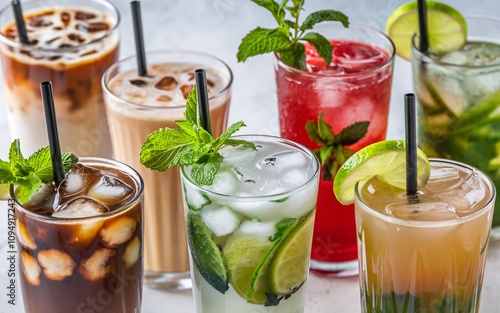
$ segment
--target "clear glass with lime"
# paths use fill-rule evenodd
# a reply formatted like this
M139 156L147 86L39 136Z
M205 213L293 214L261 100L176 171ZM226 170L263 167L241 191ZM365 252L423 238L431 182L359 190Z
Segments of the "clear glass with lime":
M433 312L452 313L463 312L478 313L496 191L492 181L482 172L466 164L446 159L428 159L420 149L417 154L417 193L409 196L406 191L406 165L405 142L397 140L387 140L365 147L346 161L337 174L335 182L335 194L342 203L354 203L358 241L360 276L361 304L363 313L400 313Z
M246 146L224 147L219 151L224 158L211 186L198 185L193 179L193 167L183 167L181 171L186 213L188 243L190 247L194 296L196 300L196 312L212 313L237 312L241 313L262 312L304 313L305 303L305 282L308 275L310 250L318 188L319 162L311 151L290 141L276 137L260 136L236 136L255 144L256 150Z
M428 156L452 159L469 164L482 170L493 180L498 189L500 185L500 109L500 38L497 33L500 28L500 17L480 15L464 15L448 5L434 1L427 1L427 10L429 46L428 51L419 51L419 34L412 39L413 34L418 33L417 7L415 2L405 4L395 11L387 23L387 32L394 41L399 55L412 60L414 86L419 102L419 145ZM492 238L500 238L500 207L498 203L493 219Z

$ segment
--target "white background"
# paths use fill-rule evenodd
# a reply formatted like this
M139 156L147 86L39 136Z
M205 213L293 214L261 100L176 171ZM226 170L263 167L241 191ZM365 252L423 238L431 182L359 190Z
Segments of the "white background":
M250 59L245 63L236 63L236 52L241 38L249 31L257 26L272 28L276 26L269 13L248 0L142 0L143 24L147 49L178 48L200 50L217 56L229 64L234 74L233 96L230 112L229 123L243 119L248 126L240 132L278 135L279 131L272 55L259 56ZM360 311L357 278L341 279L327 279L311 276L308 284L307 313L316 312L347 313ZM383 31L388 15L407 0L309 0L302 15L304 18L308 13L321 9L334 9L342 11L350 17L350 21L369 25ZM403 95L412 90L410 63L397 57L394 75L388 133L388 138L404 139L403 105ZM190 292L170 293L145 288L143 313L166 312L189 313L194 311ZM500 285L500 241L490 245L485 281L482 296L481 313L495 313L500 311L500 299L498 292ZM18 287L16 306L8 305L7 291L8 281L6 269L8 265L6 245L7 237L7 206L5 202L0 202L0 313L16 313L23 312ZM121 58L135 54L129 0L111 0L119 9L122 14L121 35ZM496 0L446 0L462 12L495 14L500 17L500 2ZM6 160L8 147L11 141L8 134L4 98L3 86L0 90L0 159ZM8 2L2 0L2 5ZM48 3L56 0L47 0Z

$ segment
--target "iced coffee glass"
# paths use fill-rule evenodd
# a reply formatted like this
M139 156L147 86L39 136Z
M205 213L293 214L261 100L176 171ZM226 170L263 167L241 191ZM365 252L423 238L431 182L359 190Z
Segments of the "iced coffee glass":
M39 84L43 81L52 81L58 126L62 150L81 156L91 156L110 157L112 153L100 81L103 72L118 59L119 36L117 28L121 17L115 6L104 0L60 0L51 2L43 1L26 1L22 3L27 31L31 44L23 44L19 42L11 4L0 11L0 53L7 105L7 114L11 138L20 138L23 143L23 153L29 155L40 148L48 145L47 134L39 129L45 129L45 124Z
M139 171L147 187L145 191L145 283L149 286L166 289L191 289L191 284L181 190L179 168L172 168L165 172L152 171L140 164L140 150L148 135L163 127L177 127L173 121L184 119L186 97L194 86L194 69L205 68L207 72L207 79L213 135L219 136L226 126L231 93L232 73L228 66L216 57L200 52L175 50L147 51L148 77L138 77L136 57L132 56L117 63L107 70L103 78L103 86L114 155L116 159L131 165Z
M27 203L20 203L16 198L14 188L11 189L11 204L15 209L20 279L24 303L25 313L43 312L76 312L137 313L141 311L142 286L143 277L142 246L143 241L142 232L142 202L143 182L138 173L127 165L111 160L99 158L81 158L79 163L72 168L57 190L46 186Z
M384 312L388 313L411 312L479 312L479 303L483 278L495 199L495 186L485 174L470 166L458 162L441 159L431 159L431 176L426 186L418 192L418 201L408 201L405 191L397 190L375 178L362 186L358 184L356 191L355 209L359 249L361 300L363 312Z

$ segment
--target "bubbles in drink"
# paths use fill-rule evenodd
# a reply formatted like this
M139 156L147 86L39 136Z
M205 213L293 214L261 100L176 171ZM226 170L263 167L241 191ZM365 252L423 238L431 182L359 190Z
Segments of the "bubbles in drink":
M110 210L101 203L98 202L88 197L80 197L72 200L60 208L52 214L53 217L62 218L67 218L69 219L74 218L80 218L100 215L101 214L106 213Z

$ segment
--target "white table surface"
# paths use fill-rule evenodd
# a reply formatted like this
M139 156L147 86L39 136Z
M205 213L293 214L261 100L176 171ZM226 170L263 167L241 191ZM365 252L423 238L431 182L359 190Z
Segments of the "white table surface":
M268 55L251 58L245 63L237 63L235 57L238 45L243 36L257 25L270 28L275 27L274 21L268 12L247 0L142 0L143 20L147 49L178 48L201 50L215 55L226 61L232 69L235 77L229 123L243 119L248 126L240 133L253 133L277 135L279 131L272 56ZM337 279L327 279L311 275L307 287L306 313L348 313L360 311L358 284L357 278ZM340 10L349 15L351 21L367 24L382 30L388 17L392 11L407 0L357 0L353 1L309 0L304 15L316 10L328 8ZM394 76L387 138L404 139L404 132L402 98L405 93L412 92L410 63L397 57ZM193 313L194 309L191 292L166 292L145 288L144 293L142 313L164 312ZM500 242L493 242L489 249L481 302L481 313L500 313L500 297L498 292L500 285ZM0 201L0 313L18 313L23 312L20 290L18 285L16 292L16 305L8 305L7 290L9 278L7 274L8 256L6 245L7 237L7 204ZM128 0L110 0L117 5L122 13L121 36L122 34L121 57L134 54L132 27ZM452 4L462 12L474 12L500 15L500 2L496 0L442 0ZM7 153L10 142L7 125L4 100L4 90L0 87L0 159L7 159ZM8 1L2 1L3 6Z

